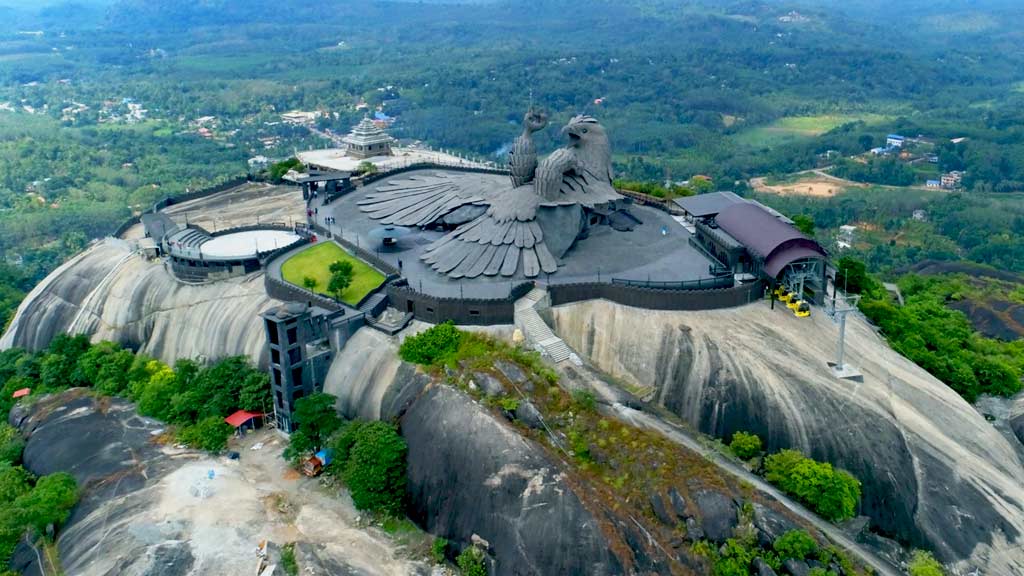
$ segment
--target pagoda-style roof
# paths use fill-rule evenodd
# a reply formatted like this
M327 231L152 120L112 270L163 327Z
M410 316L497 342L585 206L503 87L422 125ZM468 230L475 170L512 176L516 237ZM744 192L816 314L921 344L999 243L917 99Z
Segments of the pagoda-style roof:
M390 143L393 139L389 135L376 125L368 117L364 117L364 119L356 126L351 131L343 140L347 144L362 145L364 146L374 144Z

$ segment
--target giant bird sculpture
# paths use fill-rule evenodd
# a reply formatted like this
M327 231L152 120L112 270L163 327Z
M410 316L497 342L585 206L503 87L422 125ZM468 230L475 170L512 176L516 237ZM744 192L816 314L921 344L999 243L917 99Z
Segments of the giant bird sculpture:
M454 279L501 275L511 277L521 270L525 277L537 277L542 271L549 274L558 271L558 261L587 229L592 219L600 220L617 211L616 203L623 199L612 187L611 148L603 127L591 116L575 116L561 131L569 137L569 144L538 161L531 135L546 126L547 120L543 113L531 110L524 119L524 129L511 148L509 163L511 182L498 175L447 171L426 171L422 174L383 182L358 203L362 211L385 224L426 227L457 227L427 247L420 257L435 270Z

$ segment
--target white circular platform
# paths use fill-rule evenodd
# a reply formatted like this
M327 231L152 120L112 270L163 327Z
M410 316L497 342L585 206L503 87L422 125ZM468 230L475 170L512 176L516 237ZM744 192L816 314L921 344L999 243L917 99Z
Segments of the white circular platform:
M300 236L291 232L276 230L254 230L218 236L202 244L201 251L204 257L213 258L242 258L253 257L258 253L267 252L287 246L299 240Z

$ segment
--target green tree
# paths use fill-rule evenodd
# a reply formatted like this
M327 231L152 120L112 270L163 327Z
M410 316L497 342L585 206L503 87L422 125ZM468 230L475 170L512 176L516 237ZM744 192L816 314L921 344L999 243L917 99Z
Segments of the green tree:
M812 216L804 214L799 214L792 217L794 224L799 231L805 235L813 238L815 231L815 222Z
M248 373L243 375L240 388L238 401L240 409L254 412L267 413L271 411L272 402L271 389L268 375L261 371L251 369Z
M30 492L32 488L32 475L20 466L13 466L6 463L0 462L0 504L13 502L18 498Z
M336 411L336 397L325 393L317 393L300 399L295 402L294 419L300 430L310 441L313 449L317 450L326 445L327 440L341 427L342 422Z
M378 170L377 166L373 163L367 160L363 160L365 161L360 162L356 169L356 175L369 175L376 174Z
M731 451L738 457L744 460L752 458L760 453L762 449L762 444L761 440L757 435L741 431L734 433L729 446Z
M790 530L775 540L772 546L782 560L791 559L803 560L815 554L818 549L817 543L809 534L802 530Z
M851 257L843 256L837 263L836 286L841 289L853 294L861 294L873 287L877 282L868 275L866 266L863 262Z
M485 563L484 553L474 546L468 546L457 556L456 563L462 576L487 576L488 572Z
M912 558L908 566L908 572L910 576L945 576L945 571L940 563L934 557L930 552L920 550L916 550L913 554Z
M30 492L18 497L13 504L22 512L24 523L41 534L45 531L47 526L51 524L59 524L65 521L71 509L77 501L78 495L76 480L69 474L61 472L40 477Z
M303 169L303 164L298 159L293 157L287 160L271 165L268 170L268 175L272 182L276 183L280 183L284 175L289 171L293 169L297 171Z
M130 350L124 349L118 344L110 341L104 341L91 346L78 360L78 367L83 377L97 392L107 395L123 395L128 391L130 370L134 360L134 355Z
M89 383L85 378L78 366L79 358L90 348L89 338L85 335L69 336L61 333L53 339L40 364L40 381L43 388L50 390L59 390L71 387L87 386Z
M407 337L400 346L399 355L404 361L417 364L430 365L442 362L457 352L464 336L463 332L459 330L449 321L432 327L416 335Z
M194 424L185 427L178 434L179 440L191 447L212 452L218 452L226 448L228 440L233 433L233 429L222 417L214 416L209 416Z
M20 462L25 443L17 429L4 423L0 423L0 465L5 464L16 464Z
M311 291L315 291L315 289L318 283L316 279L308 276L303 277L303 284L305 288Z
M389 513L397 515L404 510L406 479L406 460L407 446L405 441L397 432L394 426L378 421L359 426L354 433L355 440L351 447L344 474L344 480L350 490L353 501L358 509Z
M178 386L179 382L173 370L167 365L155 360L150 360L150 368L152 373L148 381L136 383L133 389L139 412L145 415L167 421L172 413L172 401L179 390Z
M336 261L330 265L331 276L328 285L328 290L336 299L340 300L345 290L350 286L354 276L354 269L352 263L345 261Z
M794 450L783 450L765 458L765 478L812 508L819 514L832 521L841 521L854 516L860 499L860 482L847 472L835 469L829 464L815 461Z

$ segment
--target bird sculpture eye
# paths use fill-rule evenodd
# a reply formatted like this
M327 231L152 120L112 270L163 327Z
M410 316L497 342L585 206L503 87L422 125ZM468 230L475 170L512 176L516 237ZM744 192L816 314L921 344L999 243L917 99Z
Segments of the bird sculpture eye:
M585 128L584 128L580 131L585 134L589 131Z

